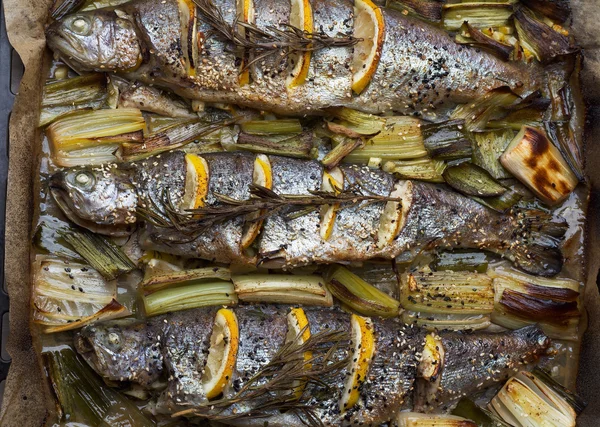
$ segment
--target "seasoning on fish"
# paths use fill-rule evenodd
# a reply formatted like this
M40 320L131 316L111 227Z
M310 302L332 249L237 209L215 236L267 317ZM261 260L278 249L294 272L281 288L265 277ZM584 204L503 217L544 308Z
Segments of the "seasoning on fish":
M197 309L159 316L140 323L105 322L85 327L76 338L75 347L92 368L107 380L136 383L148 388L161 374L167 377L167 388L159 392L156 409L161 413L193 416L242 425L379 425L395 418L400 410L412 408L413 390L416 405L423 404L419 384L433 361L441 366L435 374L440 387L432 391L427 402L430 410L439 411L453 405L462 394L498 383L544 354L551 341L536 327L531 326L515 331L496 333L469 333L439 332L435 341L441 350L428 358L420 357L426 345L425 330L403 324L397 319L363 318L345 313L338 309L306 308L300 311L284 307L253 305L228 310L238 319L239 341L233 374L221 397L213 399L206 396L202 374L211 346L210 335L217 316L215 309ZM290 330L297 334L298 340L289 339ZM301 329L292 321L294 317L304 325Z
M140 237L141 247L187 257L196 257L223 263L259 264L271 268L287 268L316 263L344 263L374 259L411 259L422 251L456 248L476 248L500 254L525 271L550 277L561 271L562 256L559 246L566 229L566 222L542 211L516 208L505 214L495 212L466 197L436 185L413 181L397 181L388 173L354 165L342 165L343 185L349 200L360 196L370 200L337 208L335 218L323 218L333 223L325 236L321 234L322 220L317 209L287 215L286 205L265 214L259 236L253 239L254 254L245 248L247 237L246 217L233 215L207 226L203 222L209 214L217 215L249 200L256 158L245 153L215 153L202 155L200 164L207 166L208 188L201 193L204 207L212 210L205 212L201 208L187 213L190 198L186 194L189 163L184 152L174 151L122 166L106 165L96 168L72 169L57 173L50 180L51 191L59 206L72 221L93 231L111 235L129 235L134 225L136 212L145 214L147 220ZM324 172L322 166L316 161L267 156L270 166L272 192L266 194L277 199L278 195L307 196L321 189ZM149 220L151 216L160 217L158 224ZM194 196L198 196L196 186L190 186ZM278 203L285 205L285 199L278 199Z
M445 31L390 8L381 8L369 0L314 0L290 3L271 0L258 0L251 2L197 0L202 7L191 13L187 2L174 0L136 0L119 6L69 15L50 25L47 31L48 45L66 62L79 71L116 72L127 79L170 89L183 97L208 102L224 102L286 114L320 114L330 107L344 106L372 113L392 112L438 117L458 103L469 102L494 89L505 86L522 96L541 88L543 78L540 66L505 62L488 52L457 45ZM255 27L254 35L290 31L290 24L295 24L293 35L310 34L314 43L301 44L296 52L289 48L270 52L265 41L253 50L248 27L238 33L235 17ZM332 42L341 35L345 43ZM318 43L323 38L329 42Z

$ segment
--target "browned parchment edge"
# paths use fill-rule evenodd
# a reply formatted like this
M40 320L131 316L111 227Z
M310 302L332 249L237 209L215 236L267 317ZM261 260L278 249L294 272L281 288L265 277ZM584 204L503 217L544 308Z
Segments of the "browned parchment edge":
M10 298L10 335L7 349L13 359L5 389L3 405L0 411L0 426L33 427L44 425L51 417L51 409L46 389L47 385L40 368L30 332L30 233L38 192L36 175L39 159L40 135L35 125L38 121L40 96L45 74L41 71L49 58L45 50L44 24L47 20L47 12L52 0L4 0L3 4L9 39L25 65L25 72L10 120L9 172L7 193L5 279ZM587 427L597 426L600 419L600 299L595 281L600 263L600 162L600 116L600 33L597 29L600 13L597 0L572 0L574 15L573 30L580 44L586 48L586 62L583 77L583 85L588 105L588 124L586 128L586 154L591 195L586 228L587 267L586 272L585 304L588 311L589 328L584 337L580 361L579 391L589 404L577 425Z

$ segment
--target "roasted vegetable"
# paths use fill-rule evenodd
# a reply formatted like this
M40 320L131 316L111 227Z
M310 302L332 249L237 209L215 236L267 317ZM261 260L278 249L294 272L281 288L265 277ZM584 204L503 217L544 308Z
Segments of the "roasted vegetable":
M472 134L473 142L473 149L472 162L476 165L486 170L493 178L497 179L510 178L510 174L501 164L499 160L500 157L514 137L514 132L509 129L503 129L501 130L486 132L478 132Z
M461 27L461 34L456 36L456 40L458 43L470 45L470 46L489 50L507 62L513 54L514 46L509 44L503 43L493 37L486 34L482 31L472 25L466 20Z
M532 373L526 371L522 371L508 380L504 386L490 402L489 407L501 418L512 425L526 425L534 427L550 426L563 427L575 427L578 413L568 400L563 397L564 389L540 379L536 372ZM545 375L544 379L548 382L549 376Z
M71 261L69 262L58 259L49 259L39 258L33 266L33 321L38 324L43 325L43 331L47 333L59 332L79 328L91 322L127 316L131 313L117 301L117 287L115 282L108 282L95 270L84 264Z
M62 238L95 269L108 280L112 280L125 273L132 271L135 267L131 260L122 252L120 248L107 238L92 232L85 230L72 229L59 231Z
M494 295L492 287L492 279L485 275L476 273L447 271L441 272L433 272L426 270L401 274L400 294L401 298L401 304L404 309L416 312L438 314L488 314L493 311Z
M472 152L472 145L471 140L466 131L464 120L452 120L440 123L423 124L421 128L423 136L423 142L429 156L435 159L445 160L467 158L471 156Z
M412 160L407 160L389 161L385 163L382 168L384 171L395 174L398 177L402 179L411 179L434 182L440 183L445 181L442 174L446 166L445 162L438 160L434 160L428 157L423 157Z
M567 55L577 52L579 49L571 44L571 42L567 36L557 31L541 20L536 18L535 14L529 9L516 3L515 8L514 20L520 43L524 49L526 49L533 53L537 60L541 62L548 62L559 56Z
M354 310L359 313L368 316L394 317L398 315L399 309L399 302L387 294L381 291L365 281L344 267L340 266L334 266L329 271L327 275L327 287L335 297Z
M386 123L385 119L374 115L365 113L345 107L341 107L337 108L332 108L327 111L338 120L340 124L351 129L356 132L362 135L373 135L382 131Z
M483 130L486 126L487 122L492 119L504 109L510 107L518 101L519 97L515 94L507 87L501 87L489 92L477 100L467 104L459 105L452 113L451 118L454 119L464 120L466 129L472 131Z
M447 184L462 193L468 195L482 197L489 197L500 196L508 190L491 177L488 172L478 166L468 162L464 162L458 165L447 167L444 171L442 175Z
M492 315L492 322L511 329L519 328L528 324L538 323L550 337L559 339L574 340L578 338L578 327L581 314L580 307L580 284L576 281L568 279L555 279L532 276L504 266L498 266L489 269L487 275L493 279L494 295L494 311Z
M433 415L414 412L400 412L396 420L398 427L479 427L473 422L464 418L452 415Z
M485 329L491 325L491 319L489 314L437 314L417 312L407 310L403 310L401 317L403 322L407 324L413 324L431 330L452 330L456 331L465 330L474 330Z
M522 199L522 195L513 189L509 189L503 194L499 196L495 197L489 197L483 198L475 197L471 197L472 199L489 208L496 211L501 213L505 213Z
M431 266L434 271L446 271L448 270L457 272L464 271L482 273L486 272L488 266L487 255L483 252L467 252L457 251L455 252L443 252L438 254Z
M282 136L278 135L270 136L252 135L241 131L235 144L224 145L225 149L230 151L241 150L257 153L269 154L301 158L310 158L313 145L313 133L310 131L306 131L299 134Z
M322 278L315 275L295 275L273 274L251 274L247 275L233 275L232 278L237 295L240 300L247 302L255 302L289 304L300 304L326 306L332 306L333 304L331 293L328 291Z
M159 291L166 288L174 288L179 286L183 286L217 280L229 281L231 278L231 273L229 269L221 267L208 267L190 270L174 271L165 271L164 266L159 272L155 265L149 265L146 270L144 280L137 287L146 295ZM152 260L156 265L157 260ZM147 271L152 271L149 275Z
M80 360L71 348L66 348L59 350L54 350L42 353L42 357L52 392L55 398L58 417L61 422L76 425L99 425L148 427L155 426L155 423L145 416L137 406L117 391L107 386L96 373Z
M451 412L452 414L466 418L475 422L478 427L511 427L494 414L488 410L480 407L471 400L467 398L462 398Z
M443 6L443 25L446 30L454 31L460 29L465 21L476 28L509 26L509 21L513 11L513 6L511 1L491 0L492 1L468 2L448 3Z
M257 120L242 122L240 125L241 130L246 133L253 135L269 135L296 134L302 132L302 127L300 121L296 119L278 119L276 120Z
M566 21L571 15L570 0L520 0L521 3L531 9L542 14L547 17L555 21L562 23Z
M359 147L364 145L364 141L360 138L340 137L336 138L337 142L333 149L326 154L321 161L321 162L326 168L331 169L335 167L343 160L349 156L353 151Z
M433 22L439 22L442 18L442 9L443 3L435 0L387 0L386 6L400 11L405 14L414 15L426 20Z
M548 204L553 205L560 203L573 191L579 181L559 151L549 140L543 131L532 127L524 126L507 148L500 158L501 164L516 177L527 186L543 201Z
M179 286L170 287L156 291L148 295L142 295L146 316L153 316L173 311L177 311L206 306L231 305L237 304L238 298L231 282L218 280L213 280Z

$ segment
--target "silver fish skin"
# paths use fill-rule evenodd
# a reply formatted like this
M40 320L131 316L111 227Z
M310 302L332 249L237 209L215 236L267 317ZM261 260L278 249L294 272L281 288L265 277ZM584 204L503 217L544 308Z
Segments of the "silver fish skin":
M166 378L167 388L158 395L158 410L164 413L176 413L184 409L203 408L207 416L212 413L199 381L209 347L209 339L216 310L203 308L157 316L141 323L103 322L83 328L76 338L76 349L98 374L114 381L136 382L150 388L151 380ZM339 402L348 368L344 363L334 376L322 378L325 384L310 383L305 393L306 403L324 425L347 426L361 424L379 425L393 419L412 397L418 378L419 355L424 345L425 330L403 324L397 319L372 319L374 327L375 351L365 382L361 386L359 403L345 412L340 411ZM543 355L551 342L537 327L531 326L520 330L498 333L438 333L445 351L441 381L442 387L435 401L436 408L450 405L458 395L450 391L474 393L506 379L516 366L533 362ZM260 367L268 363L284 342L287 331L286 316L290 307L257 305L232 308L239 320L240 344L232 385L224 397L233 397L243 381L260 371ZM350 315L338 309L305 308L312 335L322 331L350 332ZM270 409L259 417L243 417L226 421L236 425L258 425L266 420L271 425L301 426L306 421L301 414L291 410L284 413ZM257 400L251 399L235 400L218 413L227 416L252 410L269 398L263 396ZM345 360L351 347L351 341L341 341L333 360ZM147 342L153 342L152 365L142 366L137 362L148 354ZM119 371L129 372L121 378L114 375ZM108 359L98 358L104 354L112 354Z
M541 211L518 209L503 214L493 211L466 197L441 186L414 181L397 181L389 174L364 167L345 165L341 167L345 189L354 188L359 192L389 196L394 188L398 191L401 202L400 224L395 238L388 242L378 242L378 232L385 203L367 201L340 211L328 240L321 238L319 213L312 212L294 219L287 218L285 209L266 218L252 254L241 247L244 223L242 218L235 218L198 232L198 237L190 236L177 230L173 224L166 226L146 225L140 239L142 247L182 256L202 258L217 262L243 264L258 264L271 268L290 268L315 263L359 263L371 259L410 259L422 251L457 248L481 249L502 255L527 272L547 276L556 275L562 269L562 256L559 245L566 228L566 222ZM122 235L123 229L133 226L131 213L153 211L166 218L165 204L180 206L185 187L186 166L185 153L174 151L125 165L120 169L91 168L66 170L55 175L50 180L52 194L70 219L97 232ZM239 200L247 200L252 179L254 156L242 153L214 153L203 155L210 169L207 206L220 206L214 194L218 193ZM274 191L279 194L308 195L321 187L323 172L321 164L315 161L270 156ZM100 204L104 212L116 211L109 222L93 222L96 217L94 210ZM81 173L89 177L85 185L77 183ZM97 199L99 192L101 188L101 204ZM120 188L128 189L124 197ZM122 211L128 212L130 216L124 218Z
M539 66L504 62L489 53L458 45L442 30L391 9L381 8L385 23L384 40L377 68L367 88L358 95L352 93L352 47L326 48L313 53L307 82L295 87L287 87L286 78L293 69L292 60L277 53L252 63L250 67L251 80L249 84L240 84L240 58L236 58L227 44L217 38L200 16L197 23L201 45L193 74L187 72L184 55L188 40L182 37L182 26L177 0L137 0L112 9L103 9L70 15L50 25L47 30L47 45L76 69L90 71L117 72L130 79L168 88L184 97L209 102L223 102L285 114L322 114L328 107L345 106L372 113L392 112L437 117L456 104L470 101L495 88L506 86L522 96L542 88L543 74ZM315 27L330 35L351 34L354 23L354 9L351 0L338 0L324 4L324 0L311 0ZM270 26L283 29L290 19L290 5L288 1L258 0L254 2L256 26L265 30ZM233 0L215 3L227 22L232 23L236 15L240 15Z

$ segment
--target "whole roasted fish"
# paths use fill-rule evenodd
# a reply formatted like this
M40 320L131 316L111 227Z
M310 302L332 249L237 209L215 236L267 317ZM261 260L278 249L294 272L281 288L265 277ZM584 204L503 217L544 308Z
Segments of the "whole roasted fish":
M411 259L420 252L440 248L476 248L500 254L525 271L547 276L556 275L562 268L562 257L559 245L566 228L566 222L541 211L516 209L506 214L497 213L466 197L439 186L415 181L397 181L388 173L354 165L340 166L341 186L349 192L349 198L364 197L367 201L338 208L328 236L320 231L325 225L318 211L313 210L290 216L286 204L293 196L306 195L309 209L313 193L322 189L324 172L320 162L271 156L263 157L270 164L271 195L291 195L268 214L251 246L241 244L248 234L248 215L225 216L223 197L243 205L249 198L256 162L254 155L239 153L214 153L201 156L174 151L129 164L72 169L57 173L50 179L50 189L59 206L72 221L95 232L111 235L130 235L142 212L146 225L141 235L142 247L187 257L195 257L226 263L260 263L271 268L292 267L314 263L349 263L375 259ZM186 211L186 193L196 196L197 188L188 188L190 156L206 164L206 191L201 203L212 212L196 216ZM217 219L223 215L222 222L203 224L208 219Z
M551 342L535 325L506 333L441 333L434 338L439 356L432 358L423 356L426 331L403 324L396 319L370 319L374 342L374 351L365 377L359 386L360 398L352 407L344 409L339 403L342 395L348 392L343 385L356 356L351 350L354 346L350 315L337 309L305 309L310 337L304 343L308 346L320 338L320 344L311 346L311 360L304 365L307 371L292 372L284 359L274 375L266 375L287 339L287 308L257 305L233 308L239 327L239 343L233 376L222 396L209 401L205 396L201 383L202 372L206 363L216 309L196 309L152 318L140 323L106 322L85 327L76 337L76 349L93 368L107 380L133 382L149 388L160 378L167 378L167 385L157 398L157 411L164 413L179 413L224 421L237 425L257 425L292 426L308 424L343 425L379 425L393 419L400 410L409 408L416 381L435 382L439 385L429 403L429 410L442 411L453 405L462 394L480 391L499 382L544 354ZM301 379L305 382L301 395L284 390L283 384L292 384ZM261 387L273 387L272 391L258 395L255 391ZM435 368L432 372L426 365L435 362ZM320 369L322 374L317 378L312 378ZM278 375L287 375L285 383ZM243 386L251 381L251 387Z
M219 29L227 28L229 33L237 31L233 20L244 21L244 16L252 16L254 26L267 34L291 34L292 1L258 0L251 2L252 11L237 10L238 5L248 2L197 0L205 9L196 8L189 0L137 0L112 9L103 9L70 15L48 26L47 43L65 61L76 69L84 71L117 72L127 78L167 88L186 98L210 102L224 102L286 114L317 114L329 107L344 106L372 113L390 112L434 116L460 103L468 102L499 86L507 86L518 94L525 95L542 88L542 73L538 66L504 62L489 53L457 45L445 31L388 8L357 10L350 0L311 0L313 34L332 39L344 34L352 43L324 43L322 48L303 56L276 51L265 57L264 49L256 52L243 45L243 33L225 40ZM377 17L377 31L363 35L355 27L364 29L367 20ZM210 10L222 21L216 26L201 10ZM303 61L301 82L296 79L299 59ZM295 28L296 38L303 30ZM353 33L363 37L350 38Z

